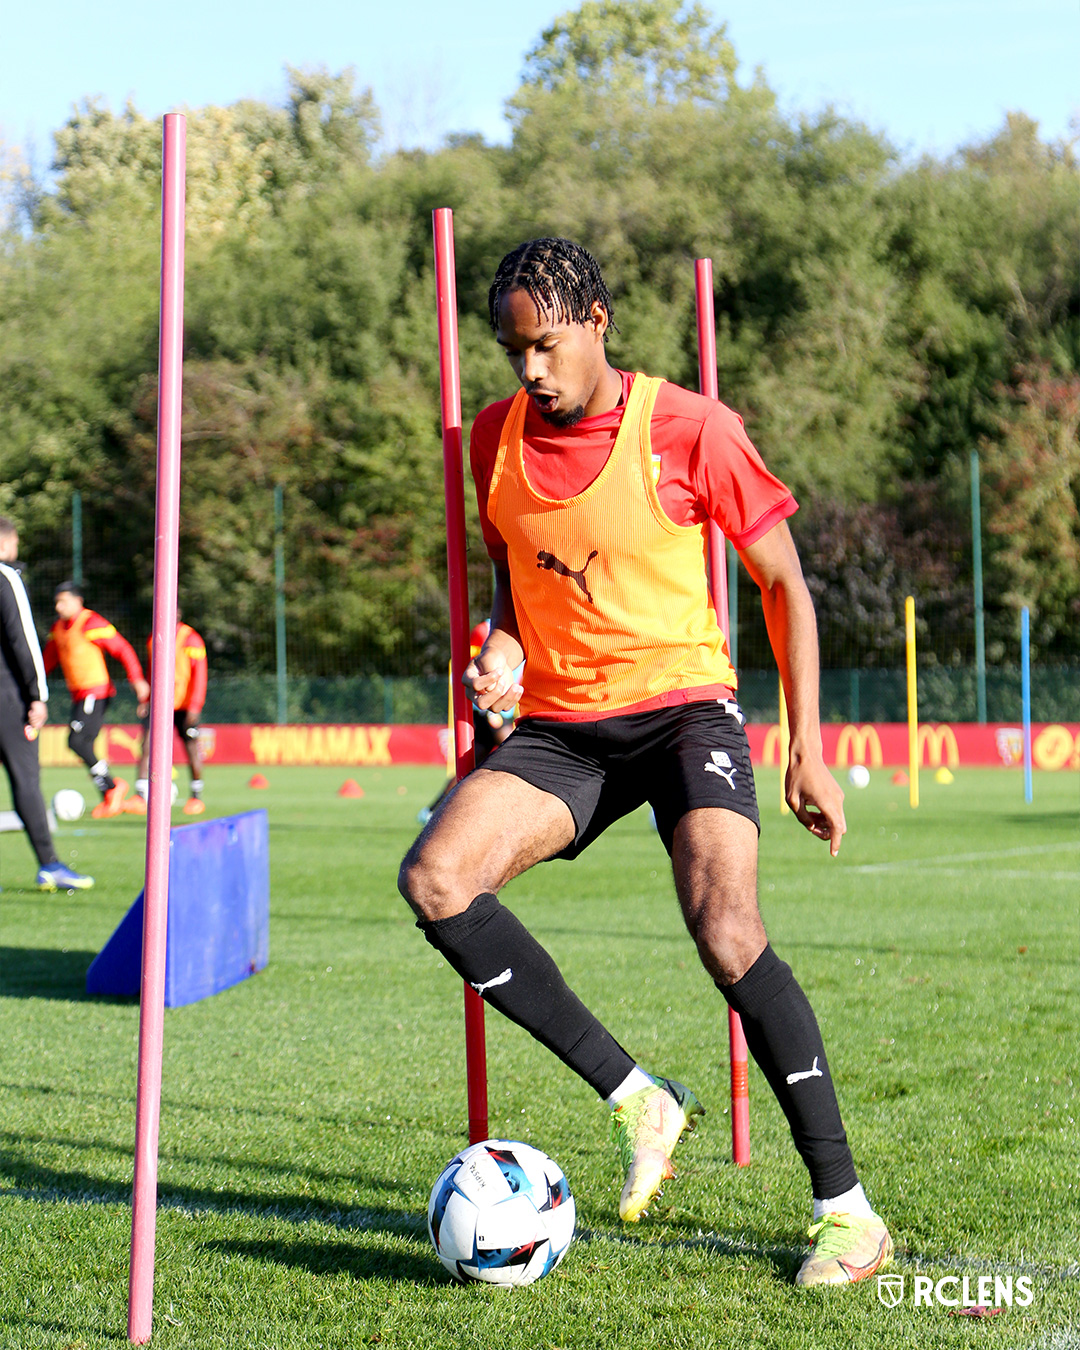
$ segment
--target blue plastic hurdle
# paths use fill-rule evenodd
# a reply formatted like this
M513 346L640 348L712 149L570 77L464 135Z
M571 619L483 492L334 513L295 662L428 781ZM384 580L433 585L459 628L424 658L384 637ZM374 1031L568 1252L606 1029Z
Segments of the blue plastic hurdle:
M164 1002L167 1007L183 1006L222 991L266 967L269 955L269 860L267 811L258 810L175 828L170 831L169 887ZM141 892L87 972L87 994L130 996L140 993L144 896Z

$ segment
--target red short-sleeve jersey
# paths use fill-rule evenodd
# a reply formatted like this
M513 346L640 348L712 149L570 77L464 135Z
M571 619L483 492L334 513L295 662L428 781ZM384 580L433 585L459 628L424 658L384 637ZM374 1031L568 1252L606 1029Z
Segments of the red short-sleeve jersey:
M747 435L741 417L725 405L666 382L657 397L650 428L658 497L665 512L675 525L695 525L711 517L738 549L747 547L799 508L789 489L769 471ZM554 428L543 420L530 402L526 411L523 452L525 472L535 492L555 500L566 500L585 490L606 464L619 429L634 374L622 372L623 399L614 410L584 419L572 428ZM485 545L494 561L506 560L506 545L488 517L487 502L501 431L512 400L507 399L489 406L478 415L471 430L470 454Z

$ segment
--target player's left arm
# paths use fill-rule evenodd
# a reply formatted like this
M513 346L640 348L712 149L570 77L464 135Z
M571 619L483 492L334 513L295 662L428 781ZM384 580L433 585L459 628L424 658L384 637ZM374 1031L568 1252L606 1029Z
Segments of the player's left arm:
M193 632L186 641L186 653L191 665L191 686L187 702L187 726L197 725L206 698L208 678L208 668L206 647L201 638Z
M816 837L829 841L832 857L837 855L846 826L843 808L843 792L824 763L819 718L819 661L816 617L789 527L784 519L738 553L759 588L770 641L779 669L787 703L790 732L789 760L785 783L785 796L797 818Z
M509 712L519 701L524 689L513 676L524 658L511 586L508 562L494 561L494 592L490 631L479 654L466 668L463 678L472 700L482 711Z
M131 644L110 624L106 624L102 629L87 627L86 636L122 664L126 675L135 690L137 699L140 704L148 703L150 691L149 685L144 675L142 666Z

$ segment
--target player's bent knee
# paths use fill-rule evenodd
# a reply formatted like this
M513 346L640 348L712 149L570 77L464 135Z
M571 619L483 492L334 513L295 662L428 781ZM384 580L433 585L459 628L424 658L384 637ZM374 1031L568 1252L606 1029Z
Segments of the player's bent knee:
M767 943L767 936L756 908L742 911L703 911L687 919L687 926L703 964L712 977L725 984L737 982L756 960Z
M434 846L421 835L406 854L399 869L398 888L401 894L420 918L429 919L443 917L460 889L460 882L450 856L444 856L444 851Z

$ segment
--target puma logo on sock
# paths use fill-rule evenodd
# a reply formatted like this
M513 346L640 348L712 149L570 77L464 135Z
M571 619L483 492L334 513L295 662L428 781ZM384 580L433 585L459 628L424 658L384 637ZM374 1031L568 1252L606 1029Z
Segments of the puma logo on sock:
M512 968L508 968L487 982L476 983L470 982L471 986L479 996L483 997L485 991L492 987L501 985L509 982L513 974Z
M796 1072L788 1075L785 1082L789 1085L814 1077L824 1077L823 1073L818 1067L818 1057L815 1057L811 1069L807 1071Z

